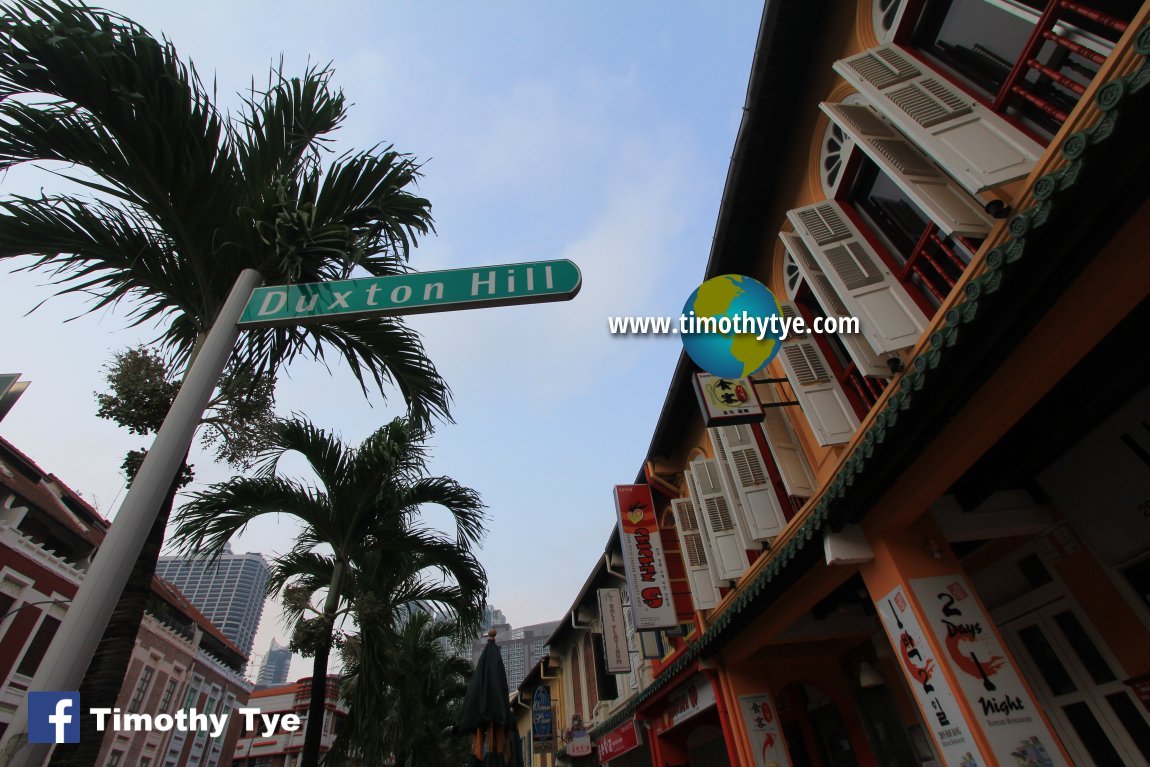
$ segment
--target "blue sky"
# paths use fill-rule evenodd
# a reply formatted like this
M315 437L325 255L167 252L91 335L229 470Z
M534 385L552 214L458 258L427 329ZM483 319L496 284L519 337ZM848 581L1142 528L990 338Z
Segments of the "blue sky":
M583 292L572 302L420 316L410 320L454 392L454 424L441 425L434 438L433 470L478 489L490 508L489 534L480 556L490 575L492 601L516 626L560 618L606 543L613 524L612 485L635 480L681 347L677 338L613 338L607 332L608 315L675 315L702 277L741 111L762 7L759 3L359 2L200 2L122 1L105 5L169 37L216 87L225 106L254 80L258 87L281 53L289 74L330 60L353 108L334 145L338 151L389 143L425 162L419 192L432 201L438 234L421 242L411 261L420 270L560 258L571 258L583 269ZM0 426L2 434L110 516L122 494L122 453L147 443L95 417L94 391L103 390L102 367L113 353L150 336L127 327L123 313L81 316L82 303L55 298L31 314L27 312L53 293L41 275L0 273L0 372L21 372L33 385ZM281 413L299 412L355 443L398 412L397 399L364 398L348 371L299 362L282 375L277 396ZM267 520L233 542L237 551L282 552L295 532L286 521ZM22 169L0 177L0 193L53 187L53 179ZM268 606L254 653L288 636L277 611ZM194 461L199 481L220 481L231 474L201 454ZM292 675L307 673L298 658Z

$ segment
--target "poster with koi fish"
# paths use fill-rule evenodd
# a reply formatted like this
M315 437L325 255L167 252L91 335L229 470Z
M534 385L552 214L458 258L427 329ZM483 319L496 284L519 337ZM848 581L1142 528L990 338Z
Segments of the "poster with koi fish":
M971 736L971 732L948 681L939 668L930 645L912 606L900 584L875 604L884 625L899 665L905 674L944 764L948 767L984 767L986 763Z
M1029 767L1061 767L1068 764L1031 695L1002 644L996 629L973 594L970 584L961 574L911 580L910 585L921 606L929 628L945 651L947 664L954 670L961 692L979 721L996 754L1014 756L1017 764Z
M666 564L650 487L646 485L620 485L615 487L615 501L620 520L619 532L636 631L675 627L678 622L669 582Z

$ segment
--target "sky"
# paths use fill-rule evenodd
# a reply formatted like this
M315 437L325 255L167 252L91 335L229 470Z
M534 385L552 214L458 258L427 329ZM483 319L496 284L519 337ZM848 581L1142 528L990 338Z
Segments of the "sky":
M424 163L418 192L432 201L437 233L421 241L410 262L419 270L567 258L580 265L584 287L571 302L485 309L411 317L432 359L453 390L453 423L440 424L432 440L431 471L478 490L489 508L488 533L479 555L490 577L490 600L516 627L561 618L603 550L614 525L612 486L633 482L643 460L682 344L675 337L613 338L606 327L609 315L676 315L703 276L745 95L762 5L748 0L599 3L503 0L496 2L359 2L118 0L102 4L170 38L230 107L282 57L288 74L329 62L352 107L333 147L339 152L390 144ZM115 352L151 339L155 329L129 328L125 311L87 314L82 300L56 297L44 274L10 271L10 264L0 268L0 372L20 372L32 385L0 426L0 433L110 517L125 492L119 465L125 453L149 442L96 417L95 391L104 391L104 367ZM302 414L354 445L403 410L397 392L363 394L348 370L300 360L281 373L276 411ZM268 518L234 539L233 549L274 555L289 548L295 529L286 518ZM55 177L23 167L0 176L0 195L54 190ZM268 603L253 652L254 660L289 633L277 608ZM192 454L199 488L233 474L197 448ZM291 679L309 674L306 660L295 658ZM431 510L428 523L446 525L446 512Z

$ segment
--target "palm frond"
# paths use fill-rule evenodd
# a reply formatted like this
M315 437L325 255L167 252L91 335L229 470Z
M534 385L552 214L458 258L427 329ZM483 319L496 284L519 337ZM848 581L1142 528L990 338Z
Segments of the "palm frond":
M460 545L469 547L481 543L484 535L487 518L484 505L478 493L472 489L463 486L454 480L446 477L422 477L403 487L398 499L399 504L404 508L414 509L424 505L436 505L444 508L451 514L456 524L457 532L457 540Z
M200 550L217 551L256 518L271 514L290 514L307 524L326 529L331 528L331 511L326 499L321 492L293 481L275 477L261 477L253 478L237 477L227 482L215 484L191 495L191 499L177 512L177 523L171 542L178 548L185 551Z
M301 77L289 77L284 74L282 59L269 75L269 84L266 90L256 91L254 85L239 117L238 159L245 176L265 185L278 179L295 176L303 165L319 165L318 149L346 118L346 104L342 91L331 89L331 67L310 66Z
M410 417L418 423L427 424L435 417L450 421L450 390L426 355L420 337L398 318L354 319L337 325L320 324L249 331L241 339L236 352L241 363L254 368L277 368L302 355L326 363L329 355L337 357L342 367L352 373L366 395L370 385L381 391L390 383L398 389L408 407Z
M307 462L328 492L340 486L347 468L349 457L342 443L336 435L319 428L299 415L278 421L271 444L261 457L259 475L271 476L277 467L279 461L286 452L295 452L302 456Z

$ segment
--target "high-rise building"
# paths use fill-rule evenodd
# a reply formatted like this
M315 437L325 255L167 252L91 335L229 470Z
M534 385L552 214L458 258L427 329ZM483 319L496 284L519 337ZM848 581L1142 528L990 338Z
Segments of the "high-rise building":
M162 556L158 562L156 574L174 585L230 639L246 653L250 654L263 609L265 589L269 568L263 556L257 553L235 554L226 546L224 553L214 560L198 557Z
M281 645L273 639L270 649L264 659L256 680L257 689L286 684L292 658L292 651L287 646Z
M484 630L491 628L498 628L509 625L503 612L491 605L487 605L484 610L484 617L483 622Z
M512 628L507 622L502 612L489 606L487 610L493 619L497 617L498 622L489 622L488 626L496 630L496 643L499 648L504 664L509 689L513 691L543 656L547 638L553 633L558 625L556 621L532 625L520 628ZM476 663L486 643L486 636L474 641L472 648L472 664Z

